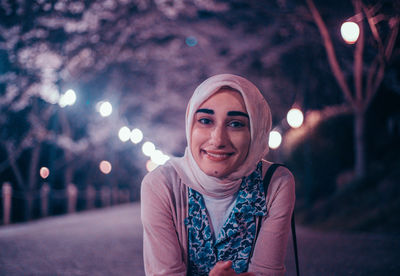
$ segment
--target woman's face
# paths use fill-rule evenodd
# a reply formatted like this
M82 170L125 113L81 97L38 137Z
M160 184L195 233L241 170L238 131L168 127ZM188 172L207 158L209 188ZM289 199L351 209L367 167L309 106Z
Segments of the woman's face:
M195 161L203 172L210 176L222 178L233 172L243 163L247 156L250 144L250 124L249 119L242 96L237 92L227 89L222 89L202 103L196 112L194 118L193 126L191 132L191 139L190 148Z

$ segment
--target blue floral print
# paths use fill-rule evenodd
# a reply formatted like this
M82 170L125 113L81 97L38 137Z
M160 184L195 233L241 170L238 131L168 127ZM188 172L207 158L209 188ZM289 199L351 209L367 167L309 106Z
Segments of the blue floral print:
M256 170L249 176L243 179L235 204L227 220L224 224L220 233L212 234L206 207L202 195L193 189L188 188L188 216L185 221L188 229L188 244L189 264L188 275L201 276L208 275L210 271L218 261L232 260L232 266L236 273L247 272L250 255L255 237L256 225L255 217L260 216L265 216L267 212L266 208L265 195L262 180L262 161L257 166Z

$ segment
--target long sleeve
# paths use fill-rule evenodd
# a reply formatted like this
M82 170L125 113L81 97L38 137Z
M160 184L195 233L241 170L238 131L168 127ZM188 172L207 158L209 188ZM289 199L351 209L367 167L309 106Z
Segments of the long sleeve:
M267 198L267 205L268 215L264 217L260 231L249 267L248 271L256 273L256 275L280 276L285 274L284 260L285 260L288 237L290 230L290 223L295 201L295 188L294 177L287 168L279 167L273 176L268 189Z
M141 216L143 227L143 241L144 263L146 275L157 275L180 276L186 275L186 266L184 262L184 249L179 237L182 236L182 223L181 215L178 214L182 208L177 208L177 202L179 207L179 197L176 201L176 198L172 186L171 180L158 170L156 170L146 176L142 181L141 194Z

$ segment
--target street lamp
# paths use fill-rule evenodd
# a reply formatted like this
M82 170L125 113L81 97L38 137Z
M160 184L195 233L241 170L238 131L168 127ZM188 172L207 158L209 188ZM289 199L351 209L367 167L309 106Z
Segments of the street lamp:
M346 21L348 22L344 22L341 27L341 33L342 37L346 43L351 44L357 43L356 42L360 33L360 29L358 24L354 22L350 21Z
M146 168L148 172L150 172L154 170L154 169L158 167L158 165L151 160L148 160L146 164Z
M280 145L282 141L282 137L280 133L278 131L274 130L270 132L269 139L269 147L272 149L277 149Z
M74 90L70 89L69 89L59 98L59 102L58 103L62 108L67 106L69 105L73 105L76 101L76 94Z
M110 102L106 101L101 101L103 102L99 102L99 106L98 110L101 116L103 117L107 117L111 115L112 111L112 106Z
M159 150L155 150L151 156L151 161L158 165L161 165L163 161L163 155L162 151Z
M142 150L143 154L149 157L152 156L152 155L156 149L154 144L151 142L148 141L146 142L142 145Z
M142 141L143 137L143 134L141 130L136 128L132 130L130 137L131 142L135 144L136 144Z
M131 133L130 129L126 126L122 126L124 127L121 127L118 133L118 135L119 139L123 142L127 142L130 139Z
M104 160L100 162L99 167L100 171L104 174L109 174L111 172L112 168L112 166L110 162L108 161Z
M291 108L287 114L287 121L290 127L291 126L293 128L297 128L301 126L303 124L304 118L303 114L301 110L296 108Z
M50 172L48 168L47 167L44 167L40 168L40 169L39 173L42 178L45 179L49 176Z
M158 165L164 165L170 158L169 156L164 154L161 150L155 150L150 157L152 162Z

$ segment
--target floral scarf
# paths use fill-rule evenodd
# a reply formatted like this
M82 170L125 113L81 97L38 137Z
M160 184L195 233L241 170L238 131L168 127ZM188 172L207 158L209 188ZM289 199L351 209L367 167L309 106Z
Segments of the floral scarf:
M185 222L188 228L188 246L189 262L188 275L207 275L218 261L222 261L231 260L233 269L238 273L246 272L248 267L250 257L253 250L256 228L256 216L265 216L267 212L266 208L265 195L262 180L262 162L259 162L255 171L249 176L243 179L238 194L235 205L231 212L220 233L215 233L215 237L212 233L205 203L201 194L192 188L188 188L189 215Z

